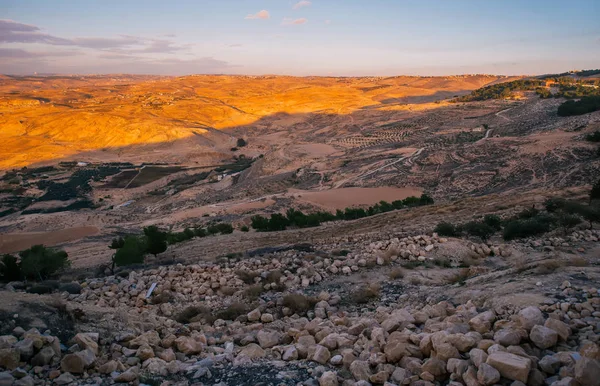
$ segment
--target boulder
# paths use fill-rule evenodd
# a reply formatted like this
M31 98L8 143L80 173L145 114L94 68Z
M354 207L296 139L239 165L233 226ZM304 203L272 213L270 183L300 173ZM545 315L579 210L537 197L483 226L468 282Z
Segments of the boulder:
M339 384L336 373L332 371L327 371L323 373L319 379L319 386L338 386Z
M328 362L331 356L330 351L325 347L320 345L316 345L310 348L309 347L308 359L324 365Z
M519 312L518 317L519 322L522 327L530 331L535 325L544 325L544 317L542 313L539 308L534 306L530 306L523 309Z
M489 332L491 330L493 322L495 321L496 315L493 311L490 310L485 312L481 313L469 320L469 324L472 329L482 334Z
M80 347L82 349L89 349L96 355L98 355L98 343L92 338L91 334L81 333L79 333L75 335L74 340Z
M13 382L14 382L14 378L9 372L5 371L6 372L0 372L0 386L12 386Z
M118 364L119 363L114 360L112 360L105 363L97 368L97 371L102 374L109 374L117 370L118 368Z
M575 363L575 380L582 385L591 386L600 386L600 361L590 358L586 357L582 357Z
M266 356L266 353L262 347L255 343L250 343L242 348L239 354L240 355L244 355L251 359L253 359L262 358Z
M16 349L10 348L0 349L0 367L10 370L12 370L18 367L20 359L20 354Z
M0 349L10 348L15 345L18 341L18 340L15 336L9 335L3 335L1 336L0 337Z
M491 366L485 363L482 363L477 372L477 379L480 384L487 386L496 384L500 380L501 376L498 370Z
M360 360L355 360L350 365L349 369L354 378L359 381L368 381L371 375L372 375L370 369L368 362Z
M19 353L21 358L23 361L27 361L33 356L34 352L34 342L32 339L26 338L18 342L13 346L15 350Z
M61 361L61 371L65 372L77 374L82 374L85 369L85 364L83 358L75 353L71 354L68 354L63 357Z
M290 345L284 352L281 358L285 361L297 360L299 356L299 353L297 349L294 345Z
M199 354L203 349L203 343L191 337L184 336L180 336L174 342L176 347L178 351L183 353L187 355L192 355Z
M270 348L279 344L282 338L282 334L280 332L272 330L260 330L257 335L257 339L259 344L262 348Z
M32 358L31 363L34 366L45 366L50 364L52 360L55 355L55 353L54 349L48 346L44 347Z
M486 363L498 370L502 377L520 382L527 383L528 378L532 363L530 359L506 352L498 351L489 355L486 361Z
M68 385L74 383L76 379L73 375L67 372L66 372L64 373L63 373L55 379L54 378L54 383L58 385Z
M559 320L551 318L548 318L544 324L544 326L553 330L557 332L558 336L562 341L566 341L571 334L571 330L569 326L565 323Z
M131 368L126 371L122 373L117 375L114 379L115 382L119 383L123 383L132 382L136 380L137 380L138 376L137 372L137 368Z
M255 322L259 321L261 317L261 313L259 309L258 308L253 310L247 314L247 318L249 322Z
M511 329L501 329L494 334L494 340L498 343L504 346L518 345L521 340L521 335L518 331Z
M541 349L546 349L555 346L557 342L558 338L558 333L554 330L544 326L540 325L535 325L531 330L530 335L530 339L535 345Z
M145 344L145 345L140 346L136 352L136 356L142 361L146 361L148 359L155 357L155 355L153 350L150 346Z

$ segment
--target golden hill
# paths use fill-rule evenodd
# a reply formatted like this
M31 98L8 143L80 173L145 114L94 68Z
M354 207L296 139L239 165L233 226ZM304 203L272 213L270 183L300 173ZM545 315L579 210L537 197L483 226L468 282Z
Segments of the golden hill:
M109 160L130 156L131 146L144 146L137 156L144 160L150 148L153 153L162 146L175 146L168 149L168 153L193 150L216 154L232 146L232 141L215 131L252 124L260 120L264 124L271 117L284 114L302 114L311 113L345 115L364 109L395 109L418 104L422 105L460 95L490 83L507 80L503 77L485 75L438 77L344 78L266 76L257 77L241 76L194 76L178 77L126 76L52 77L0 77L0 170L63 159L76 159L78 154ZM212 134L210 141L201 141L206 134ZM184 141L174 142L188 138L195 140L188 144Z

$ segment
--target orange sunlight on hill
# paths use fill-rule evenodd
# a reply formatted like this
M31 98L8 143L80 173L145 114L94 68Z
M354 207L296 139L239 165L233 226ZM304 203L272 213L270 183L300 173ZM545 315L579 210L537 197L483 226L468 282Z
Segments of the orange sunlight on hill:
M233 142L215 131L250 125L260 120L262 125L268 125L270 117L285 114L302 114L311 113L345 115L364 109L436 108L434 102L450 98L504 78L495 76L478 75L474 76L439 77L341 78L266 76L258 77L236 76L190 76L177 78L141 76L39 77L0 77L0 169L30 165L58 159L72 159L81 152L103 151L108 158L114 157L113 152L128 146L169 144L181 139L203 137L211 133L215 138L190 144L194 151L218 153L231 147ZM287 125L286 121L278 118L277 125Z

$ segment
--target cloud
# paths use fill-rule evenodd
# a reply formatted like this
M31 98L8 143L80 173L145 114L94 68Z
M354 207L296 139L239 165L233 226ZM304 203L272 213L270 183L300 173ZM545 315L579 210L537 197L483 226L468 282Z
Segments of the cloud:
M245 17L245 19L269 19L270 17L270 13L266 10L262 10L254 14L250 14Z
M42 33L41 33L39 28L35 26L17 22L12 20L0 20L0 43L42 43L56 45L73 45L69 40Z
M309 6L312 4L311 1L303 0L295 4L293 7L294 10L300 9L300 8Z
M282 25L300 25L304 24L308 22L308 19L304 18L293 19L289 18L284 18L282 22Z
M177 75L202 74L217 74L230 73L240 67L221 60L210 57L205 57L186 60L173 58L167 59L153 59L114 54L106 54L101 58L85 59L76 61L69 59L59 63L55 61L50 62L40 59L32 60L27 58L10 60L0 57L0 65L4 74L27 75L36 72L41 73L64 74L134 74Z
M172 41L164 39L152 39L127 35L122 35L115 37L79 37L68 39L41 33L39 28L36 26L25 24L10 20L0 20L0 43L37 43L64 46L75 46L85 48L100 50L115 50L128 51L132 53L172 53L190 48L187 46L177 46Z
M77 51L66 51L44 52L32 52L21 49L11 48L0 48L0 58L7 59L11 58L14 59L39 58L50 57L55 57L74 56L80 53Z
M229 45L228 46L228 47L233 48L238 48L243 47L243 44L231 44Z
M325 24L327 24L327 25L331 24L331 20L327 19L326 21L325 19Z

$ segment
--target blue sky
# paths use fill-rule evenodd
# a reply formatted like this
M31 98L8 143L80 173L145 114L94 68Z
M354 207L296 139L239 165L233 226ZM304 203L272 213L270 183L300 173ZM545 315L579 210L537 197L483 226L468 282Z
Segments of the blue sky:
M443 75L468 73L535 74L600 67L600 1L596 0L418 0L161 0L76 0L0 0L0 73L133 73L179 75L197 73L266 74L359 76L370 75Z

